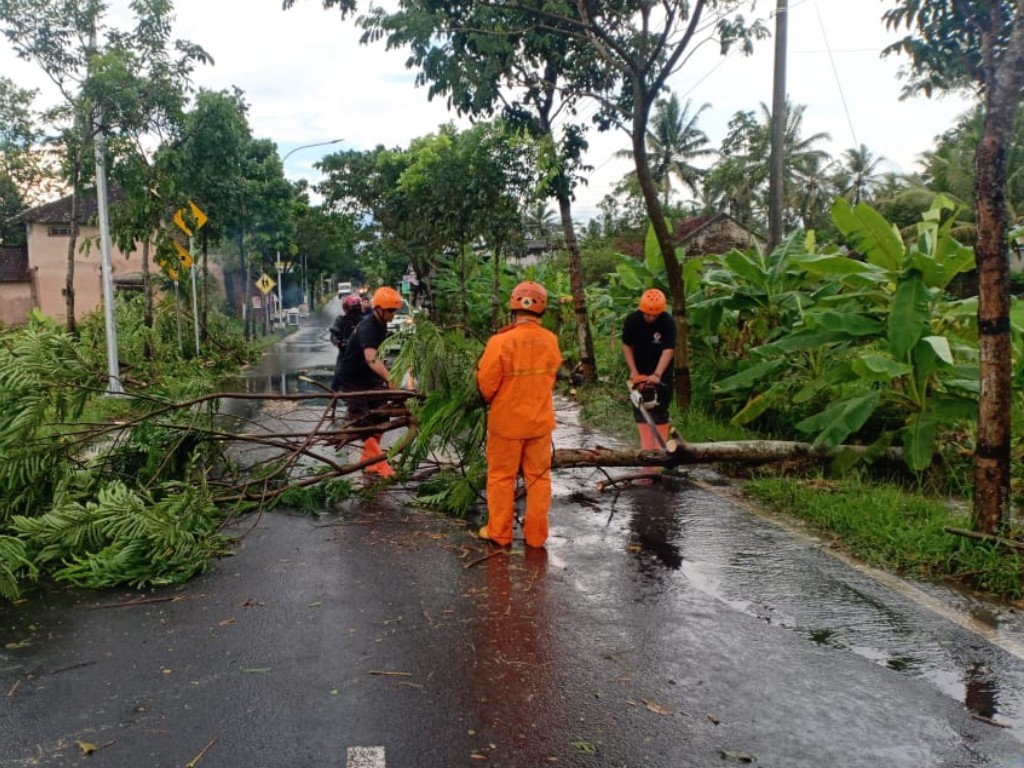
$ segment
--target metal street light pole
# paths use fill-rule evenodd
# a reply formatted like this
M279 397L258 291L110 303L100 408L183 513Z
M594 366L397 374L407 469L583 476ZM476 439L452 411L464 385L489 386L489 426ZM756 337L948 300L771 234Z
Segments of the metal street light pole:
M301 150L318 147L333 145L344 141L344 138L343 138L303 145L296 147L289 151L281 158L282 166L290 156ZM279 311L283 313L283 288L281 284L281 266L280 255L278 251L277 257L278 275ZM303 254L303 298L308 302L307 290L305 284L305 257Z
M282 164L293 154L301 150L311 148L336 144L345 140L343 138L333 140L304 145L294 148L285 154L281 159Z

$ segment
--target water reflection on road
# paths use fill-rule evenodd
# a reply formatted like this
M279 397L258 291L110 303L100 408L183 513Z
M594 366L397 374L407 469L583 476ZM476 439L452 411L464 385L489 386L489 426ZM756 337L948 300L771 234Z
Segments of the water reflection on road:
M651 604L674 603L681 613L687 609L687 593L694 589L711 596L726 608L784 628L818 646L859 655L899 675L926 680L980 718L1008 726L1024 742L1024 618L1016 608L955 591L940 584L910 582L850 565L833 554L825 543L747 505L730 486L705 469L690 472L693 483L681 478L650 487L598 494L594 489L603 471L583 469L559 472L552 535L575 545L553 548L553 558L560 560L575 549L597 547L605 569L620 568L608 581L633 580L632 599ZM612 445L607 436L596 436L576 424L573 408L562 404L557 446ZM615 558L609 547L624 540L629 559ZM601 592L596 584L579 583L582 595Z

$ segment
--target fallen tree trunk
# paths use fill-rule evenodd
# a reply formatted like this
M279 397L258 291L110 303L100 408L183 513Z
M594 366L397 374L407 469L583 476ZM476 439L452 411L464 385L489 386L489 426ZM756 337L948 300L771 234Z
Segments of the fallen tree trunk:
M696 465L735 462L750 465L787 461L830 462L846 451L865 457L869 456L871 449L866 446L842 446L831 448L822 445L791 441L777 441L765 440L692 443L680 440L670 440L667 445L670 451L632 449L616 450L600 447L590 449L586 448L556 449L553 454L552 467L560 468L593 466L612 467ZM887 449L877 457L900 462L902 453L897 449Z

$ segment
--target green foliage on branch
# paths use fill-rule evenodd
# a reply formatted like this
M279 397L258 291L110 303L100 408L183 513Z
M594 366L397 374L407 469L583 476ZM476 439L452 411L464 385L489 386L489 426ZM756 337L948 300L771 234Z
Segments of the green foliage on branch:
M412 406L419 423L419 433L410 448L403 456L404 465L411 468L435 461L441 470L418 486L418 501L426 506L442 510L457 517L465 517L479 498L485 483L486 459L482 449L485 443L486 409L477 389L474 370L484 347L480 340L460 330L448 331L426 320L417 320L414 333L405 341L393 367L395 371L411 371L420 390L428 393L422 403Z
M15 516L11 527L25 542L26 552L36 566L47 569L54 579L84 587L101 588L127 584L134 587L178 583L206 570L212 557L224 548L225 539L218 534L219 514L206 487L185 483L171 483L159 488L159 495L131 489L119 480L99 487L94 501L82 502L66 494L61 495L46 514L34 517Z
M239 330L214 312L212 322L225 325L217 340L223 349L206 360L195 360L177 346L173 304L161 307L153 330L141 323L142 297L118 301L117 314L121 334L122 376L136 395L108 399L101 317L85 318L78 340L40 315L27 326L0 336L0 597L17 598L24 581L44 577L88 587L176 583L204 571L226 543L217 530L223 515L217 508L206 479L210 468L223 466L222 441L204 438L217 413L216 403L175 409L176 401L211 392L218 371L235 370L240 362L252 358L253 349L242 341ZM160 363L145 359L144 344L157 351ZM120 421L105 422L99 413L121 414Z

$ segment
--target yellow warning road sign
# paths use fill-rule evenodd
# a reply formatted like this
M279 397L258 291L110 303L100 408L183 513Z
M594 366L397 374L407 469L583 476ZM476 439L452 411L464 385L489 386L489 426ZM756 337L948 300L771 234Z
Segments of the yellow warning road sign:
M193 202L189 200L189 205L194 219L197 230L202 228L208 220L207 215Z
M192 219L194 222L196 230L201 229L207 223L208 219L207 215L193 202L189 201L188 203ZM174 214L173 219L174 223L187 235L192 236L193 232L184 218L185 209L181 208Z
M256 285L265 296L276 286L276 283L270 276L264 273L255 281Z
M172 241L179 255L181 266L187 269L192 267L193 261L192 256L188 249L176 241Z
M184 221L184 209L180 209L174 214L173 219L174 223L186 234L190 236L192 235L192 231Z

